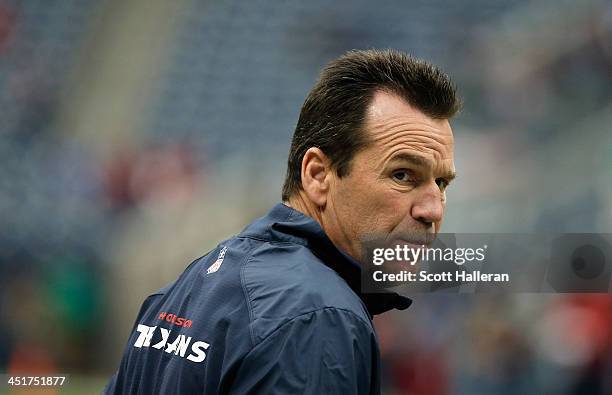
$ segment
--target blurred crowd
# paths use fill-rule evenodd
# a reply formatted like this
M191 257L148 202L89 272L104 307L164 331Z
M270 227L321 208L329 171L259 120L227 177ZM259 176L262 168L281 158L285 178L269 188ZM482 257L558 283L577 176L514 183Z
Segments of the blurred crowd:
M377 319L377 330L381 339L384 367L386 371L383 382L388 394L604 394L610 393L612 364L612 298L608 295L515 295L507 296L448 294L444 295L422 295L417 298L409 314L394 313L390 316Z
M612 232L612 4L608 1L407 1L298 2L250 1L181 1L0 0L0 359L0 372L65 372L86 376L109 376L115 368L139 306L145 296L173 280L192 261L278 202L290 139L302 102L324 62L351 48L393 47L432 61L452 75L465 101L465 110L454 122L458 184L450 192L445 232ZM612 394L612 297L608 295L507 295L421 294L407 312L389 314L375 320L382 344L385 394Z

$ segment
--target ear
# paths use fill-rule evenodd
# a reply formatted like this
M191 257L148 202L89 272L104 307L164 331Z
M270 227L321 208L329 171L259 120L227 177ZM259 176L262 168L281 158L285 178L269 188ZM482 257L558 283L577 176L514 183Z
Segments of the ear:
M329 189L329 175L332 170L329 158L325 155L320 148L312 147L307 150L302 159L301 176L302 187L310 201L320 207L325 206Z

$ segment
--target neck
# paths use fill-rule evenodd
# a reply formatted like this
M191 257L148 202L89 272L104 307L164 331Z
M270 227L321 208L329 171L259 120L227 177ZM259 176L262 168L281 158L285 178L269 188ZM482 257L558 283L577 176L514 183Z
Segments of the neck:
M342 231L342 227L335 220L336 216L331 216L323 217L323 208L315 204L305 196L303 191L295 194L286 201L282 203L312 218L319 223L319 224L335 246L339 249L352 256L355 260L360 260L361 257L359 253L355 253L355 251L359 252L359 249L351 249L350 238ZM333 211L333 207L328 209Z
M317 206L311 201L303 196L303 191L299 191L299 192L291 196L288 201L284 201L283 203L288 206L302 213L311 217L317 221L323 227L322 214L321 209Z

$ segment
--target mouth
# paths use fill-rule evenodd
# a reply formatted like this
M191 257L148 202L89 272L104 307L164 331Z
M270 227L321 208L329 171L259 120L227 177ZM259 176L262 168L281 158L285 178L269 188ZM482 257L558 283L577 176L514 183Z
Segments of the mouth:
M406 245L413 248L429 247L435 240L436 235L432 233L433 234L411 235L403 235L400 237L394 239L392 245L398 245L402 246Z

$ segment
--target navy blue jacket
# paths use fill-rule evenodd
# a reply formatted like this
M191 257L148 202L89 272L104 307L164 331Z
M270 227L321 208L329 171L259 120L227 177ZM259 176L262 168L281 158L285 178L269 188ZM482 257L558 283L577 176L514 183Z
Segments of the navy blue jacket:
M119 369L105 389L106 394L377 394L380 390L380 365L378 344L371 319L373 315L395 308L406 309L411 300L395 294L359 294L360 265L334 246L315 220L283 204L278 204L266 216L255 221L240 234L221 243L212 251L193 262L175 282L150 296L145 300L128 341Z

